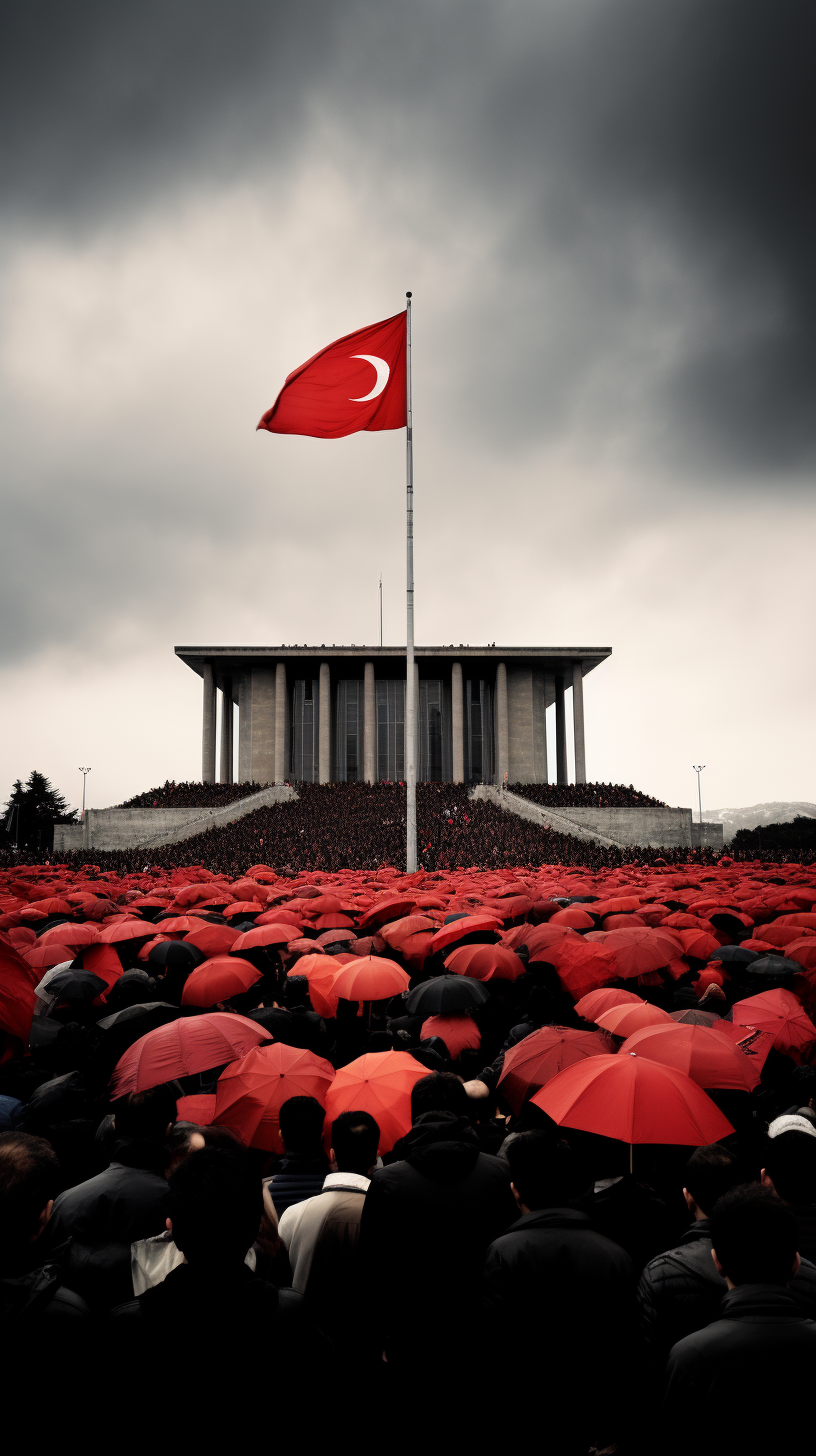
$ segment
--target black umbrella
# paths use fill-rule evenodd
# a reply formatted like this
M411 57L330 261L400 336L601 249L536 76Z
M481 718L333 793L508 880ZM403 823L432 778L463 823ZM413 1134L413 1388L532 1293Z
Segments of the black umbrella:
M801 973L802 967L797 961L773 954L765 954L754 961L750 966L750 976L771 977L786 977Z
M718 948L709 958L709 962L735 963L742 965L747 965L759 958L759 952L744 948L740 945L730 944Z
M206 958L202 951L190 944L180 941L168 941L162 942L150 949L147 959L150 963L159 965L163 967L180 967L187 970L191 970Z
M119 1031L127 1027L129 1033L133 1031L133 1041L154 1028L179 1018L182 1013L179 1007L166 1002L150 1002L131 1005L101 1019L97 1024L97 1029L106 1033L114 1030Z
M425 1018L435 1015L448 1015L482 1005L490 999L490 992L483 983L474 979L453 974L436 977L414 988L405 998L405 1009L413 1015L421 1015Z
M49 995L59 1001L82 1002L90 1002L107 990L107 982L89 971L80 969L69 969L59 973L49 981L47 988Z

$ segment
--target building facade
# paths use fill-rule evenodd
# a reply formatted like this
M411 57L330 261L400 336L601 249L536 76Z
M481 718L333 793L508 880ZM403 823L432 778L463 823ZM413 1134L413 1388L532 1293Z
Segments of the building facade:
M203 679L202 781L215 783L217 692L222 691L219 782L233 782L235 707L238 711L238 781L262 783L403 780L405 775L405 648L300 646L274 648L176 647L176 655ZM567 783L566 693L572 692L575 782L586 782L582 677L611 655L611 647L544 648L451 646L415 648L417 719L416 764L419 781L540 783L548 780L546 709L555 703L556 782Z

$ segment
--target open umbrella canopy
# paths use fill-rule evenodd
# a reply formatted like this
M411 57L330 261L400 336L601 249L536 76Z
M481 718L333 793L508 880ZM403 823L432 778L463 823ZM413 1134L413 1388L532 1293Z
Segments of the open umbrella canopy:
M95 925L82 922L75 924L62 921L59 925L53 926L43 932L39 939L39 943L43 945L55 941L68 946L75 947L96 942L99 938L99 930Z
M284 1152L279 1126L280 1106L292 1097L311 1096L325 1106L326 1094L334 1078L334 1070L329 1062L308 1050L278 1043L268 1046L253 1048L239 1060L227 1066L218 1081L213 1124L229 1127L238 1134L247 1146L269 1151Z
M231 953L238 954L247 949L262 948L268 946L285 945L300 938L300 933L299 929L289 924L283 924L278 922L262 925L241 933L233 943L231 947Z
M74 959L75 953L75 948L56 941L51 941L46 944L38 944L24 951L23 956L29 966L37 970L45 970Z
M644 1028L627 1038L617 1055L633 1052L683 1072L703 1088L751 1091L759 1082L759 1073L754 1064L726 1037L714 1030L701 1026L675 1023L672 1027L660 1025Z
M563 1070L530 1099L559 1125L583 1130L630 1144L651 1144L703 1146L728 1136L734 1129L704 1091L683 1072L635 1054L590 1057Z
M600 1014L596 1019L598 1025L617 1036L625 1038L644 1027L663 1023L672 1024L670 1014L653 1005L645 1003L639 1006L621 1005Z
M472 1009L490 1000L490 993L481 982L463 976L445 975L433 978L413 988L405 999L405 1009L410 1015L435 1016L447 1016Z
M187 933L181 943L186 945L190 945L202 952L205 958L228 953L241 933L232 927L198 922L200 927Z
M465 945L453 949L445 958L446 971L484 981L499 979L514 981L525 971L525 964L516 953L502 945Z
M474 914L464 916L445 925L433 935L430 944L431 952L436 953L444 950L471 935L480 935L488 938L500 928L501 919L491 914Z
M589 1022L596 1022L598 1016L617 1006L626 1004L635 1005L641 1005L646 1004L643 999L634 993L621 988L603 987L584 995L575 1005L575 1011L581 1018Z
M80 1003L93 1001L109 989L107 982L88 970L70 968L57 973L48 983L48 994L54 1000Z
M594 1032L553 1025L536 1030L505 1053L503 1067L498 1086L515 1113L519 1113L525 1100L565 1068L588 1057L611 1053L612 1043L608 1036Z
M262 979L262 972L248 961L231 955L213 957L205 961L191 972L184 985L182 996L182 1006L210 1007L243 993Z
M797 1064L808 1062L816 1045L816 1027L806 1013L798 997L785 988L775 988L758 994L735 1003L732 1009L732 1019L735 1026L744 1026L773 1032L775 1049L787 1055Z
M410 1094L415 1082L428 1075L427 1069L406 1052L387 1051L379 1053L366 1053L338 1070L326 1098L326 1111L329 1124L343 1111L366 1111L375 1119L380 1129L379 1154L390 1152L396 1141L407 1133L411 1126Z
M434 934L439 927L436 921L424 914L415 913L383 925L380 933L387 945L396 950L401 950L405 942L419 932Z
M456 1060L464 1049L478 1049L481 1044L481 1036L478 1028L470 1016L462 1013L456 1015L442 1016L431 1016L423 1022L420 1033L422 1041L438 1036L444 1043L452 1060Z
M111 1091L114 1098L153 1087L174 1079L213 1069L235 1060L268 1037L264 1028L235 1013L211 1012L199 1016L179 1019L150 1031L131 1046L120 1059L111 1078Z
M99 943L106 944L119 944L132 940L153 938L156 933L156 927L148 921L126 919L107 926L99 935Z
M360 1001L382 1000L402 993L409 986L409 975L396 962L383 958L364 956L344 966L334 979L332 989L337 996L345 1000Z
M204 953L196 947L183 941L165 940L160 940L149 950L147 958L150 964L162 967L184 968L191 970L202 963L205 959Z

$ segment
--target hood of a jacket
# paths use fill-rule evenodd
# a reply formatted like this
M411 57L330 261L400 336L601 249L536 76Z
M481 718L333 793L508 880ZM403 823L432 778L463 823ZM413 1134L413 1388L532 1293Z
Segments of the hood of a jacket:
M680 1245L683 1246L702 1240L706 1240L711 1243L710 1225L710 1221L707 1217L703 1219L697 1220L685 1231L680 1240Z
M481 1152L478 1137L468 1119L450 1112L429 1112L421 1115L410 1131L400 1141L394 1151L419 1173L437 1183L449 1183L461 1181L473 1170Z
M561 1229L592 1230L593 1226L590 1216L578 1209L567 1206L558 1206L531 1211L522 1215L507 1230L507 1235L531 1229L556 1228Z

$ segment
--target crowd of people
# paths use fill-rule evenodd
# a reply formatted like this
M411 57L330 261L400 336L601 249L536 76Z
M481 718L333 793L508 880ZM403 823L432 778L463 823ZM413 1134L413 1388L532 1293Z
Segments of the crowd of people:
M545 807L590 807L630 808L635 807L668 807L660 801L630 786L597 782L580 784L521 784L508 786L515 792Z
M126 801L121 807L158 808L221 807L260 791L269 785L249 782L235 783L206 783L194 781L179 782L167 780L164 785L143 792Z
M225 1400L275 1387L289 1413L308 1411L315 1437L348 1414L397 1414L462 1442L533 1431L556 1454L757 1451L800 1439L816 1331L816 1031L804 1011L816 1002L816 885L803 869L783 875L724 862L716 867L537 872L304 875L295 883L262 864L234 883L203 869L131 875L47 869L0 879L0 1233L0 1321L7 1388L34 1399L44 1379L62 1419L83 1370L107 1372L95 1399L116 1401L133 1380L165 1380L206 1426L209 1376ZM516 1096L507 1077L515 1050L545 1032L596 1035L604 1063L620 1044L577 998L559 944L615 954L622 941L661 945L666 966L624 978L624 958L605 971L604 992L645 1009L657 1024L733 1029L746 998L782 984L788 1021L768 1037L752 1087L723 1081L705 1093L724 1130L719 1140L628 1144L534 1100L560 1077L556 1064ZM254 1046L301 1058L281 1099L277 1069L258 1091L257 1051L191 1068L166 1049L151 1076L134 1054L155 1036L213 1010L254 1036ZM314 963L332 963L328 981L356 962L401 968L406 991L362 1003L330 995ZM249 983L209 1001L186 994L201 969L230 970L227 941L270 925L269 935L233 951ZM396 1056L394 1075L413 1067L402 1105L393 1091L379 1109L366 1088L378 1059ZM38 986L26 1041L4 996L29 973ZM244 1110L267 1097L272 1125L221 1110L220 1091L240 1074ZM474 951L500 957L475 989L455 960ZM331 1083L359 1068L359 1100L332 1107ZM42 972L58 936L77 947L74 964ZM448 1018L423 997L467 994L467 1008ZM310 1069L329 1090L303 1090ZM481 905L495 924L469 918Z

